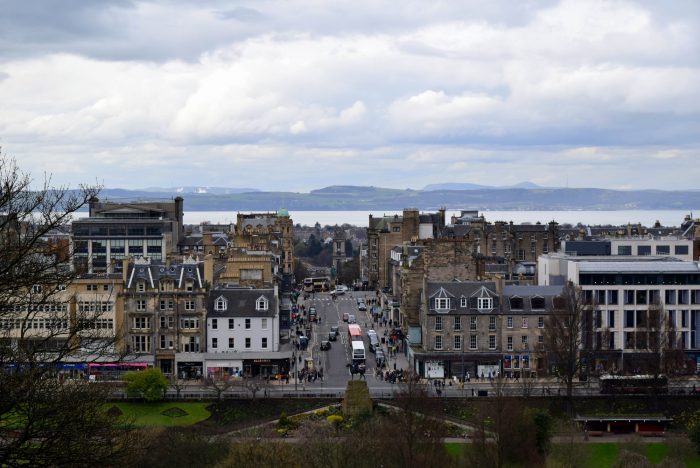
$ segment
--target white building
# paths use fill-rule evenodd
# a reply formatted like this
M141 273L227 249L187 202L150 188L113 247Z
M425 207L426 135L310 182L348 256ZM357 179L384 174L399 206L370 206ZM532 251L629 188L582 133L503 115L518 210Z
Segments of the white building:
M591 345L600 357L596 359L596 366L601 370L623 369L630 372L640 367L640 360L649 355L650 347L648 341L650 311L656 308L664 312L663 322L668 331L674 334L677 347L683 350L686 362L685 367L688 372L694 370L700 358L700 266L697 262L683 261L668 257L595 256L581 257L562 254L541 255L538 260L538 285L564 285L568 280L581 287L584 293L584 301L593 307Z
M280 352L279 307L277 288L258 289L223 286L212 290L209 295L208 306L207 331L206 374L210 376L255 375L266 375L284 373L288 370L291 351Z

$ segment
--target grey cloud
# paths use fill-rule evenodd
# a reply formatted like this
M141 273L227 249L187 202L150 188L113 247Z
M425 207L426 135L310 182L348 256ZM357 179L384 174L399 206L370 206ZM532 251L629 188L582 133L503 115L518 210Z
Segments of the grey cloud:
M231 19L239 21L259 21L267 17L257 10L250 8L242 7L238 7L233 9L220 11L216 12L216 16L222 19L226 20Z

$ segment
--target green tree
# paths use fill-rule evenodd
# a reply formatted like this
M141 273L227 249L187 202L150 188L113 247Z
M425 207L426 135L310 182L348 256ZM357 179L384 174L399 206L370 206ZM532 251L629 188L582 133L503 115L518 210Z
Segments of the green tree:
M160 369L156 368L150 368L139 371L128 372L124 375L124 379L127 383L127 390L130 395L142 395L145 400L149 402L159 401L163 399L164 393L170 385L169 381L164 375Z
M537 448L539 454L544 457L547 456L550 450L553 430L553 421L551 416L547 410L536 409L529 412L534 424L535 432L535 441Z

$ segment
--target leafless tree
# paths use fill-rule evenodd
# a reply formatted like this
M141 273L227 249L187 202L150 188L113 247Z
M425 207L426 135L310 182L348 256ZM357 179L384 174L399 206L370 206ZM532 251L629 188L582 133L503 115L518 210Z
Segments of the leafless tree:
M21 171L14 160L0 154L0 434L0 465L99 465L113 460L131 444L125 439L130 433L119 428L122 423L108 416L104 410L104 401L111 389L102 385L81 380L64 380L56 377L63 362L86 362L107 356L115 357L116 336L113 328L104 327L105 311L99 306L80 306L72 296L71 285L79 274L72 267L70 249L65 241L56 241L52 233L65 229L73 214L98 193L98 187L82 187L74 191L64 187L53 188L49 176L43 182L33 180L30 175Z
M233 387L235 380L231 378L225 378L221 376L209 376L204 381L205 387L214 391L216 395L217 400L222 400L224 393Z
M590 330L588 326L592 304L586 304L581 289L569 281L564 287L561 295L554 298L552 309L548 315L544 332L546 351L550 365L554 366L556 376L565 386L568 406L571 411L574 381L582 366L582 345L587 338L586 331Z

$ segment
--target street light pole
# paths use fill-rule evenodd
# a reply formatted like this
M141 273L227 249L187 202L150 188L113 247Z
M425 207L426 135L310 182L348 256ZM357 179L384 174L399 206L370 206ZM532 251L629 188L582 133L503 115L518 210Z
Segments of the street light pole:
M297 390L297 377L298 379L297 364L296 354L297 353L293 352L294 370L294 375L295 389L295 393Z

